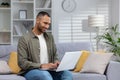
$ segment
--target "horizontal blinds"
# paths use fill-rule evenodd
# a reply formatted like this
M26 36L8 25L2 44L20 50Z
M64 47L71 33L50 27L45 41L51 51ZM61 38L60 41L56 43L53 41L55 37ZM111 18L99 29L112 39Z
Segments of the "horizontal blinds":
M96 41L95 36L96 38L96 32L90 32L88 29L88 32L83 30L83 26L82 21L84 20L88 20L88 15L92 15L99 14L105 15L106 20L105 22L106 24L104 25L108 25L109 15L108 17L109 13L109 7L108 1L106 1L106 0L102 2L97 5L97 10L96 7L90 7L89 9L82 11L78 12L78 13L73 15L69 17L64 18L62 21L59 21L58 27L59 25L58 32L59 30L58 35L58 39L59 43L66 42L73 42L88 41L92 41L92 42L95 48L96 46ZM103 27L100 27L99 30L99 34L102 34L104 30L107 26ZM88 25L87 26L88 28Z

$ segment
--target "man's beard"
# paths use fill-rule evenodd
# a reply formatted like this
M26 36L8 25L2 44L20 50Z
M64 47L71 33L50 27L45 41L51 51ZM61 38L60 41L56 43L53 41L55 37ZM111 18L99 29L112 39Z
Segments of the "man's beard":
M38 29L40 33L42 33L46 32L46 29L44 29L44 30L40 28Z

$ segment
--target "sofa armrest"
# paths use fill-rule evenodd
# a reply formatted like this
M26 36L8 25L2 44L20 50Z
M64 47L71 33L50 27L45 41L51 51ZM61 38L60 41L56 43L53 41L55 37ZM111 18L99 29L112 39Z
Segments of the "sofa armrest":
M106 75L108 79L109 80L120 80L120 62L112 61L110 61L110 62L107 69Z

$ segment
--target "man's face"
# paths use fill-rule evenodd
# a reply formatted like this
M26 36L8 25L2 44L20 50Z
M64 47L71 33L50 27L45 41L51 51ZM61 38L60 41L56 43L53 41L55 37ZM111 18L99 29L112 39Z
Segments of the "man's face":
M42 33L46 31L49 27L51 22L50 17L49 18L46 14L45 16L43 16L39 18L38 17L37 25L38 23L38 27L37 27L40 32Z

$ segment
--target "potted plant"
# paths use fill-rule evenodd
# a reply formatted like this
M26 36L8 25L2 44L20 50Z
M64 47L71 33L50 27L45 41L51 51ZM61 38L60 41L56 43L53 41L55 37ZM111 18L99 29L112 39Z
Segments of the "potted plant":
M118 24L114 25L116 26L109 27L105 29L105 33L101 34L103 35L99 35L95 38L100 42L101 41L106 44L107 50L107 51L112 52L113 52L115 56L119 57L119 62L120 60L120 33L118 28Z

